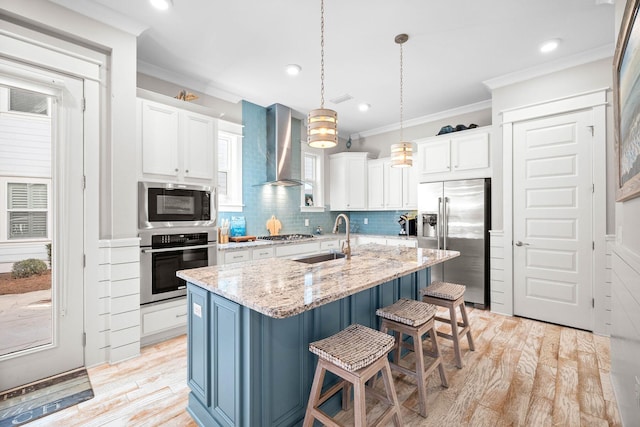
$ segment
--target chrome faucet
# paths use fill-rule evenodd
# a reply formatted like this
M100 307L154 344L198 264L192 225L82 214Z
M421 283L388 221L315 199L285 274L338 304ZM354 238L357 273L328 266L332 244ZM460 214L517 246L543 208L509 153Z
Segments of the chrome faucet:
M342 221L343 217L345 221L346 233L346 240L342 244L342 251L345 255L347 260L351 258L350 237L350 228L349 219L346 214L342 213L336 217L336 219L333 230L334 234L338 232L338 228ZM346 243L346 248L345 246Z

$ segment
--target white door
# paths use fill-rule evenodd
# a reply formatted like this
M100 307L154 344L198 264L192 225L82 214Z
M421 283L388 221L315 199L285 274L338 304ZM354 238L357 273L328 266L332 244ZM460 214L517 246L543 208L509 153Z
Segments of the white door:
M592 209L592 151L593 139L591 131L592 111L586 111L515 123L513 129L513 212L514 314L549 322L585 329L592 329Z
M0 173L1 193L14 195L2 200L3 229L0 233L0 250L9 251L14 260L20 259L20 248L31 248L29 258L43 257L42 252L47 243L51 242L51 261L48 286L36 300L25 299L25 289L20 281L12 285L15 292L11 295L0 295L0 305L5 303L4 309L0 311L0 341L4 347L0 355L0 391L5 390L83 366L84 362L83 331L84 280L83 275L84 207L83 183L83 117L82 106L84 86L83 80L0 59L0 90L6 95L0 115L0 143L4 149L3 156L12 156L13 160L2 162Z

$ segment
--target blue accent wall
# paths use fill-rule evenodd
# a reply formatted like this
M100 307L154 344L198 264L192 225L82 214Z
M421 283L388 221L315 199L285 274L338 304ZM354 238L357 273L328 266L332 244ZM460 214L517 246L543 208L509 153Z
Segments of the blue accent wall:
M244 216L246 221L246 235L268 235L266 223L274 214L282 224L281 234L299 233L304 234L312 234L318 225L322 227L324 233L330 233L337 214L328 211L321 213L300 213L300 196L301 186L287 187L263 185L266 180L266 108L257 105L243 100L242 104L243 140L243 196L244 208L243 212L220 212L220 219L229 219L233 216ZM298 160L293 163L292 171L295 177L299 178L301 169L300 158L300 141L294 135L301 135L301 121L297 119L292 119L293 149L293 158ZM309 226L305 228L304 219L309 219Z

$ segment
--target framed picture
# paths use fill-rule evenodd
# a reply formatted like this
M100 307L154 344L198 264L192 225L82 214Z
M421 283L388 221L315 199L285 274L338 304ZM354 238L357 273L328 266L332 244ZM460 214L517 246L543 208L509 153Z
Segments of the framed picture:
M616 201L623 201L640 196L640 20L637 19L640 0L628 0L621 25L614 58L614 103L615 125L615 142L617 186Z

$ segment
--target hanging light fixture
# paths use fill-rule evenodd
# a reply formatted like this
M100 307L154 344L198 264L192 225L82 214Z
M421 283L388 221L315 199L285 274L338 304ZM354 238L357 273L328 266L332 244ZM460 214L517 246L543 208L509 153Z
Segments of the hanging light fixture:
M338 141L337 120L337 113L333 110L324 108L324 0L321 0L321 99L320 108L310 111L308 115L308 145L317 148L328 148L335 147Z
M403 44L408 40L409 36L406 34L400 34L395 37L395 42L400 45L400 140L401 142L391 145L391 167L411 167L413 163L413 147L412 143L403 141Z

